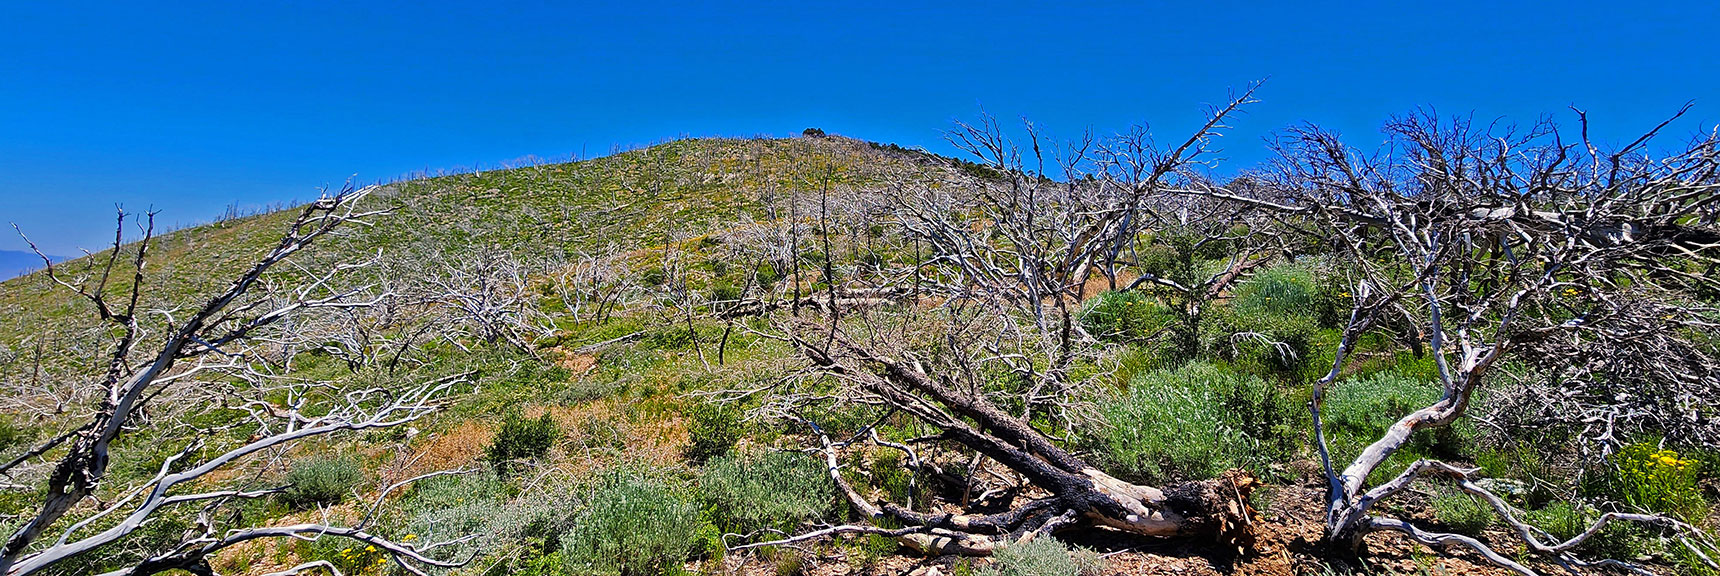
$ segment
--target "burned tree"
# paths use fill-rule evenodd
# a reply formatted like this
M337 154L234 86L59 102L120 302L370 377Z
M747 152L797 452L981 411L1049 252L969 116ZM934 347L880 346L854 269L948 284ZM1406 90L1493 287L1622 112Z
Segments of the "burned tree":
M194 515L195 519L176 542L110 574L141 575L177 570L211 575L210 557L225 549L257 539L337 537L351 539L380 549L408 572L456 565L428 555L439 544L400 542L370 530L385 497L416 479L408 479L385 488L364 518L351 526L312 522L260 527L240 520L237 505L282 492L254 477L233 482L215 482L216 471L239 469L247 462L274 457L293 444L336 433L393 427L420 419L438 409L438 400L470 375L450 375L400 387L357 387L330 392L320 384L299 382L281 372L283 348L270 346L292 338L290 319L367 307L389 297L367 285L345 286L360 263L341 262L315 273L298 255L342 226L363 226L382 212L362 210L358 205L371 189L347 189L302 207L279 240L225 288L189 310L147 308L163 299L151 295L145 272L154 244L153 214L140 223L141 241L124 243L125 213L110 251L90 258L81 274L49 261L46 277L85 300L113 338L103 372L90 386L99 391L99 399L84 421L0 467L0 474L28 482L39 500L6 537L0 552L0 574L19 576L66 568L77 557L114 546L170 513ZM161 462L153 475L133 485L115 486L111 463L126 452L151 448L133 440L150 430L175 429L174 438L193 438ZM288 279L270 273L275 268L291 268Z
M1119 246L1134 242L1152 200L1189 176L1181 171L1205 152L1228 114L1252 100L1250 90L1215 108L1204 127L1177 147L1154 150L1141 132L1102 144L1089 137L1062 146L1043 139L1029 123L1026 143L1018 147L994 120L959 125L949 138L980 161L935 167L950 185L905 177L885 190L888 226L913 256L881 277L914 279L916 304L852 310L835 307L823 317L798 319L785 326L784 336L812 365L797 381L835 381L835 392L794 391L781 394L759 411L799 423L818 443L807 450L822 455L839 490L869 524L831 526L776 541L739 545L739 549L797 542L846 533L886 534L924 553L989 554L997 546L1076 526L1095 526L1151 537L1206 537L1242 547L1250 543L1253 515L1246 498L1258 482L1245 471L1230 471L1215 479L1161 487L1137 485L1110 475L1067 448L1059 432L1089 418L1082 398L1094 378L1086 373L1104 349L1077 321L1080 303L1096 274L1115 275ZM947 506L876 501L851 484L846 475L854 450L868 448L901 452L916 480L933 485ZM875 421L838 437L814 416L832 406L875 406ZM900 418L931 433L899 442L882 436L881 425ZM1122 180L1107 162L1129 162L1139 173ZM1131 160L1118 158L1126 145L1144 154Z
M1329 371L1313 385L1313 431L1327 480L1325 538L1339 548L1354 549L1371 532L1394 531L1434 547L1468 547L1496 565L1527 575L1535 571L1471 536L1431 531L1380 512L1379 503L1401 495L1417 481L1445 481L1491 505L1532 555L1570 567L1605 565L1643 572L1624 561L1582 559L1576 550L1610 522L1634 522L1675 533L1706 562L1714 544L1692 526L1672 518L1629 511L1607 512L1588 530L1561 542L1523 520L1523 513L1479 483L1481 471L1435 460L1419 460L1401 471L1381 470L1383 463L1418 434L1449 426L1472 411L1481 391L1499 389L1510 365L1544 380L1558 394L1528 401L1576 404L1581 408L1560 417L1585 429L1587 440L1614 444L1625 429L1654 431L1676 441L1712 444L1717 429L1708 409L1720 400L1714 349L1697 337L1715 328L1714 292L1720 260L1720 149L1712 134L1668 155L1651 154L1650 144L1664 124L1616 152L1603 153L1587 139L1586 117L1581 140L1571 142L1548 120L1522 130L1492 128L1418 112L1389 123L1390 145L1376 155L1364 154L1315 127L1292 130L1280 144L1281 157L1270 179L1276 194L1271 200L1218 187L1194 187L1183 192L1259 209L1331 247L1345 264L1355 303ZM1414 326L1408 333L1433 357L1442 393L1438 401L1406 414L1349 462L1335 462L1322 427L1321 400L1341 376L1361 335L1404 319ZM1376 471L1392 474L1384 483L1368 483Z

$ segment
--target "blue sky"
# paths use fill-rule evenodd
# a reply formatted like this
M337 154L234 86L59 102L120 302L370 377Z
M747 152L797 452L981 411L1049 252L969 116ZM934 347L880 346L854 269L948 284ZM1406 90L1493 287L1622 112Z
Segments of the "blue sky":
M167 224L208 220L228 207L306 198L355 174L363 182L414 172L496 164L525 156L588 156L685 135L791 135L810 125L855 137L947 151L940 134L952 121L985 110L1004 118L1027 116L1054 133L1115 132L1142 121L1169 140L1198 122L1202 106L1255 79L1271 78L1223 144L1235 170L1264 158L1263 136L1297 122L1313 122L1341 130L1357 144L1376 144L1381 121L1417 106L1525 121L1575 105L1588 110L1602 140L1627 140L1692 99L1698 106L1673 132L1682 137L1720 122L1720 8L1711 2L1625 4L1612 2L1514 3L1446 1L1431 3L1320 4L1199 2L1058 5L1009 2L882 6L809 2L551 4L531 2L439 3L11 3L0 21L0 222L15 222L52 253L99 247L111 233L112 205L160 209ZM0 235L0 250L23 247L11 233Z

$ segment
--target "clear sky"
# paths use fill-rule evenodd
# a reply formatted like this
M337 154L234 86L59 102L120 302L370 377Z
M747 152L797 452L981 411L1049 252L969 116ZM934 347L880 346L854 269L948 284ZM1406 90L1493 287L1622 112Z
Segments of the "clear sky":
M941 135L952 119L973 117L981 108L1006 119L1025 115L1054 133L1114 132L1144 121L1169 140L1198 122L1202 106L1253 80L1271 78L1224 144L1234 169L1264 157L1263 136L1303 120L1339 129L1359 144L1378 143L1380 122L1416 106L1524 121L1576 105L1589 111L1598 137L1616 141L1650 127L1689 99L1698 106L1674 134L1683 137L1720 122L1720 4L1706 2L1376 2L1367 7L1281 2L962 3L928 7L877 3L761 2L665 4L626 2L585 5L517 2L385 4L347 1L278 3L9 3L0 20L0 222L16 222L54 254L99 247L111 233L112 205L160 209L167 224L208 220L229 205L251 206L314 197L318 187L391 178L414 171L493 165L525 156L591 156L680 136L792 135L811 125L839 134L948 152ZM23 247L10 232L0 235L0 250Z

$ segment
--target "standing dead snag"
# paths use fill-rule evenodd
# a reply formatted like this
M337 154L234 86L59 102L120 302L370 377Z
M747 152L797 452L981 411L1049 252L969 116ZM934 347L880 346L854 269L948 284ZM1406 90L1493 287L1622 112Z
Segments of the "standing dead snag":
M1575 550L1609 521L1635 522L1676 532L1706 562L1716 547L1691 525L1654 514L1608 513L1588 530L1560 543L1522 520L1522 513L1478 483L1480 471L1431 460L1418 461L1385 482L1370 486L1367 479L1419 432L1450 425L1463 416L1508 360L1525 365L1582 408L1561 417L1586 429L1587 440L1611 444L1626 430L1655 432L1673 440L1713 444L1720 429L1704 412L1720 401L1720 363L1690 337L1714 329L1713 293L1720 281L1720 228L1715 214L1720 202L1720 150L1713 135L1669 156L1650 156L1645 147L1659 128L1615 153L1603 154L1586 141L1569 145L1547 121L1525 132L1476 130L1466 121L1443 121L1426 113L1391 122L1392 149L1381 157L1368 157L1317 128L1295 130L1283 144L1274 201L1211 186L1184 192L1258 208L1330 245L1342 258L1353 280L1354 307L1331 369L1313 385L1313 428L1328 481L1326 538L1333 544L1354 549L1370 531L1395 531L1430 546L1467 546L1497 565L1528 575L1535 571L1472 537L1424 530L1408 521L1380 514L1376 505L1405 491L1418 479L1442 479L1489 503L1531 553L1568 567L1606 565L1642 571L1623 561L1580 559ZM1407 317L1436 364L1442 398L1404 416L1348 463L1334 462L1322 428L1321 399L1339 377L1360 335Z
M1246 502L1257 481L1245 471L1230 471L1219 478L1164 487L1141 486L1114 477L1075 454L1040 427L1071 429L1090 415L1082 395L1093 379L1076 375L1101 357L1102 345L1079 325L1076 315L1094 274L1115 275L1121 244L1133 244L1147 213L1169 185L1189 177L1180 170L1201 156L1228 113L1251 101L1252 88L1212 111L1207 123L1180 146L1158 151L1140 131L1102 144L1089 137L1064 146L1043 139L1029 123L1030 150L1020 149L993 120L958 127L948 137L980 162L933 167L947 177L938 183L908 179L892 181L882 213L897 246L913 246L913 261L870 268L880 279L914 280L919 301L909 306L856 307L783 327L784 337L811 363L812 373L837 381L837 392L788 393L763 409L811 429L833 480L852 506L870 524L827 527L781 540L740 545L739 549L798 542L845 533L884 534L926 554L989 554L997 546L1076 526L1096 526L1142 536L1211 538L1247 549L1251 542L1253 513ZM916 480L936 484L944 507L874 501L848 482L843 467L854 449L869 446L904 453ZM806 415L818 402L879 407L884 416L847 439L835 438ZM881 439L877 427L895 415L905 415L932 435L904 441ZM831 281L830 302L841 302Z
M213 574L208 558L226 548L258 538L349 538L383 550L403 569L422 575L422 567L458 565L426 556L436 544L404 544L367 530L383 499L405 482L387 488L361 521L351 527L314 523L259 528L234 521L233 505L281 492L280 487L253 487L255 479L230 489L210 485L211 474L300 441L337 432L385 428L414 421L437 410L439 399L470 375L450 376L411 386L346 390L324 403L309 404L275 374L266 374L270 353L263 345L282 340L278 330L293 330L284 320L324 309L367 307L388 295L371 294L368 287L340 288L334 285L339 274L361 265L343 264L282 289L265 274L343 225L367 225L366 219L382 213L359 210L357 204L371 189L347 189L304 206L279 241L226 288L189 312L144 310L146 261L154 238L146 221L143 240L127 247L120 234L94 274L81 280L66 278L63 268L48 262L48 277L87 300L116 336L103 378L94 384L103 394L87 422L29 452L30 457L58 458L52 469L35 482L42 495L34 513L6 537L0 552L0 575L20 576L63 567L75 557L114 545L171 511L196 509L196 521L170 549L156 551L112 575L144 575L178 569L197 574ZM106 497L114 451L138 448L118 442L154 425L161 410L231 411L232 421L194 428L197 437L161 464L154 476ZM111 301L114 274L130 275L119 302ZM27 462L23 457L0 467L0 474L10 475ZM145 326L144 313L167 317L166 326ZM296 399L283 407L269 400L283 395Z

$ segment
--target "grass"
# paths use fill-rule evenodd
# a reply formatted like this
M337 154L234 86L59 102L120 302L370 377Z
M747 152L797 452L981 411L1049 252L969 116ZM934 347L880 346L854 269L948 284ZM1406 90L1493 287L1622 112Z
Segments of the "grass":
M1447 487L1435 493L1431 503L1437 520L1449 529L1462 534L1476 535L1494 522L1496 513L1487 503L1467 493Z
M1388 371L1342 380L1330 390L1322 407L1322 416L1335 459L1346 462L1357 456L1366 445L1378 439L1401 418L1413 411L1433 404L1442 394L1441 389L1432 382ZM1462 419L1451 426L1418 432L1404 448L1394 453L1383 465L1376 469L1374 478L1396 474L1416 459L1426 457L1462 458L1471 450L1476 431L1468 420Z
M304 509L341 503L361 484L365 475L358 462L347 456L336 455L332 456L315 456L295 461L285 480L287 488L277 496L281 502L293 509Z

